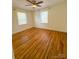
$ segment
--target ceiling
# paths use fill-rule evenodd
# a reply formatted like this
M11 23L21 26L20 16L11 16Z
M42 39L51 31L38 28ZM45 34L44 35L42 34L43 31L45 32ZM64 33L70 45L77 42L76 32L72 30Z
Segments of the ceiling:
M26 6L24 5L29 5L30 3L28 1L24 0L12 0L12 6L15 7L16 7L27 10L35 10L36 9L37 10L49 7L50 6L52 6L65 1L67 0L35 0L38 2L39 1L43 1L45 3L39 4L43 7L36 7L35 9L31 6Z

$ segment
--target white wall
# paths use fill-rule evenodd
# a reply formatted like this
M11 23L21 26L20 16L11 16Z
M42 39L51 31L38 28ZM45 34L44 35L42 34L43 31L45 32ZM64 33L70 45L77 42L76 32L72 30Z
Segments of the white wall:
M58 4L47 9L41 9L43 10L37 11L35 13L35 17L36 15L35 20L35 27L44 28L54 30L60 31L67 32L67 7L66 2L64 2L59 4ZM39 16L41 15L39 15L41 11L45 11L46 10L48 11L48 24L44 24L40 23L40 17Z
M33 14L35 14L31 11L28 11L17 8L13 8L12 13L12 33L16 33L24 30L29 28L34 27L34 23ZM27 24L22 25L18 25L17 13L18 11L26 13L28 18L27 20Z

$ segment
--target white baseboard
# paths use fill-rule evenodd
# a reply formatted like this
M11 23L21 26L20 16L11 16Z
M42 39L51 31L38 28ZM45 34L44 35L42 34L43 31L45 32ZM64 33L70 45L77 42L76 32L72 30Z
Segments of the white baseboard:
M57 29L47 28L45 27L43 28L43 27L36 27L36 28L48 29L48 30L55 30L55 31L66 32L66 31L60 31L60 30L56 30ZM15 34L19 32L26 30L26 29L29 29L33 27L28 27L28 28L19 31L21 31L13 32L12 34ZM33 26L34 27L34 26Z
M21 32L25 30L33 27L32 25L32 27L28 27L24 29L20 30L17 31L12 33L13 34L17 34L15 33Z
M40 28L44 29L53 30L61 32L66 32L68 31L60 30L49 28L43 27L45 28L41 27L37 27L35 28Z

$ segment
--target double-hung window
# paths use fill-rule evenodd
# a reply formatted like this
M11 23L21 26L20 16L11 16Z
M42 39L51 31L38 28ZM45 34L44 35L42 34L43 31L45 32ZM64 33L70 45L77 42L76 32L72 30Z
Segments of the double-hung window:
M27 17L26 13L21 12L17 12L18 20L18 25L28 24L27 23Z
M40 22L41 23L48 23L48 11L42 11L40 14L40 19L41 17Z

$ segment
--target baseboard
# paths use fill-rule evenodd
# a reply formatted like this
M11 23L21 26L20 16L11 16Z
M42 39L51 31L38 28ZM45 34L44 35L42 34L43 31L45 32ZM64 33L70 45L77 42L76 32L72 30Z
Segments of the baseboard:
M57 30L49 28L47 28L35 27L36 28L44 29L54 31L66 33L68 32Z
M20 31L14 32L13 31L12 35L17 34L26 30L32 28L36 28L34 27L29 27Z
M36 27L31 27L27 28L21 31L13 33L11 34L14 35L24 31L28 29L35 28L43 29L48 30L60 32L67 33L67 32L62 31L54 30L50 28L46 28Z

